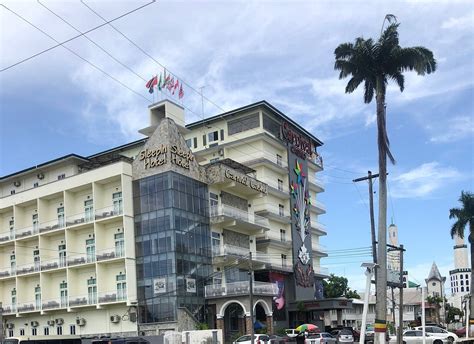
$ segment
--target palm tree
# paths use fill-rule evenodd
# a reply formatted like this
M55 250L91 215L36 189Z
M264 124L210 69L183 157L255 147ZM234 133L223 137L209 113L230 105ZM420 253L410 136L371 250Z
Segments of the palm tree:
M452 238L457 234L460 238L464 238L464 232L466 227L469 226L469 234L468 239L470 244L471 274L471 284L474 279L474 230L474 194L470 192L466 192L462 191L459 201L462 205L462 208L453 208L449 210L449 219L456 219L456 222L452 225L450 233ZM471 299L470 306L470 324L472 319L474 319L474 293L471 285L470 292ZM474 335L470 329L469 336Z
M387 15L384 20L390 24L381 34L378 40L357 38L354 43L342 43L335 50L335 69L340 71L339 78L351 77L344 92L351 93L356 90L359 85L363 83L364 87L364 103L370 103L376 96L376 112L378 136L379 192L378 237L378 253L377 262L380 267L380 272L377 276L376 286L377 296L376 319L386 320L386 286L387 282L386 265L387 261L386 246L387 229L386 224L387 199L386 176L387 155L391 162L395 164L395 160L389 148L389 142L386 129L386 105L385 100L387 84L393 80L403 92L404 88L404 77L403 72L414 71L420 75L429 74L436 70L436 62L431 51L424 47L419 46L406 48L399 46L398 24L394 15ZM377 336L377 341L384 339Z

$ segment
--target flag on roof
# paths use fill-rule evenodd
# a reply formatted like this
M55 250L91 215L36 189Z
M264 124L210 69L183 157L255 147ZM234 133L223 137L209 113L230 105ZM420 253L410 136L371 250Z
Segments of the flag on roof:
M167 88L169 92L170 91L174 88L175 81L174 83L174 77L172 77L167 84Z
M184 94L183 87L182 88L182 83L181 83L178 95L180 100L182 97L183 99Z
M179 88L179 84L180 84L178 79L176 79L176 83L174 85L172 93L174 96L175 91Z
M154 86L156 86L158 81L157 78L157 76L153 76L146 84L146 86L149 90L149 92L151 95L154 91Z
M160 72L160 76L157 86L158 90L161 91L162 89L162 84L163 80L162 82L162 76Z

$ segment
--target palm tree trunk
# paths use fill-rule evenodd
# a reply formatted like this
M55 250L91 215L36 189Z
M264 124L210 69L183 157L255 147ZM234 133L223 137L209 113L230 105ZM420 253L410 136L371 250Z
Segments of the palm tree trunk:
M470 249L471 271L471 277L469 285L470 295L470 303L469 325L470 323L469 329L466 329L466 331L469 330L469 337L473 337L474 335L474 291L472 283L474 280L474 220L469 220L469 235L468 240L470 244Z
M377 275L376 294L376 318L375 323L386 325L387 301L387 257L386 250L387 232L386 223L387 201L386 174L386 163L387 159L386 148L385 104L385 86L383 76L377 78L376 90L378 142L379 166L379 202L378 225L378 248L377 253L378 255L377 262L379 266L379 272ZM385 332L375 335L375 344L385 344Z

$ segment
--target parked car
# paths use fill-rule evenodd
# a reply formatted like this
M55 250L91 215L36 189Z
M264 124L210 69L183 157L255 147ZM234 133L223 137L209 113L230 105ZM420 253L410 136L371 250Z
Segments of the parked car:
M425 326L425 332L433 336L441 338L445 338L449 340L450 344L456 341L458 341L459 337L454 333L453 332L449 332L437 326ZM419 326L414 329L422 331L422 326Z
M294 338L291 338L287 336L269 335L269 344L286 344L291 342L295 342Z
M342 344L342 343L346 344L350 344L354 343L354 337L352 331L347 329L337 329L339 330L334 330L330 333L337 338L337 344Z
M423 344L423 338L422 331L418 330L408 330L403 333L403 344ZM426 344L449 344L449 341L447 339L433 336L427 333L425 335ZM398 342L396 336L391 336L389 343L394 344Z
M307 338L305 340L305 344L336 344L337 340L334 336L327 332L323 332L319 333L313 333L309 334Z
M254 343L257 344L265 344L270 341L270 339L268 335L264 334L255 334L254 337ZM234 344L251 344L251 335L243 335L235 340L233 343Z
M465 327L461 327L461 328L456 329L454 333L459 337L465 337L466 335L466 329Z

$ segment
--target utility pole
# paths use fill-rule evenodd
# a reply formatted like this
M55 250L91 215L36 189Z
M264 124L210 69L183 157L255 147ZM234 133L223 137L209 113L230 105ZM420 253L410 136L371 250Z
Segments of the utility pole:
M373 202L373 183L372 179L379 177L379 174L373 174L369 169L367 177L363 177L359 178L353 180L354 183L366 180L368 180L369 184L369 211L370 215L371 233L372 250L373 262L375 264L377 264L376 237L375 230L374 207ZM375 271L375 283L377 280L377 268Z
M399 324L397 340L398 340L398 344L403 344L403 310L404 304L403 297L404 289L403 282L404 260L404 258L403 260L405 248L404 250L404 245L400 244L400 278L399 307Z
M250 324L251 329L250 330L251 340L251 344L255 344L254 331L254 322L253 317L254 319L253 300L253 282L254 274L252 264L252 252L250 252L249 255L249 289L250 313L250 320L251 326Z

